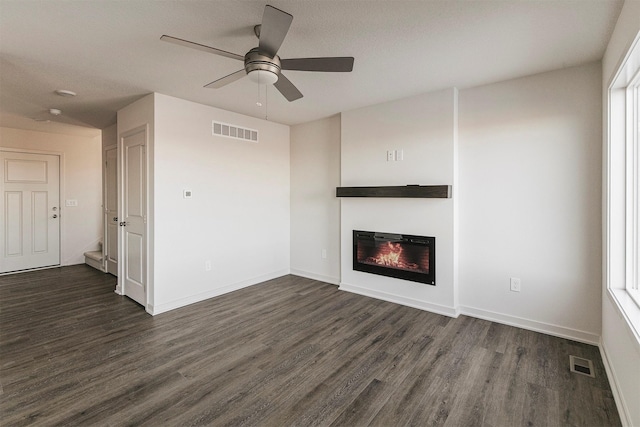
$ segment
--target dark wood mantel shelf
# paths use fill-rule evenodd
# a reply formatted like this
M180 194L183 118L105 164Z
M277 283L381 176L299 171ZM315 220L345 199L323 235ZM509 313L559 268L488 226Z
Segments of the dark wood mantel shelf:
M406 186L381 186L359 187L336 187L336 197L367 197L390 198L451 198L452 185L408 185Z

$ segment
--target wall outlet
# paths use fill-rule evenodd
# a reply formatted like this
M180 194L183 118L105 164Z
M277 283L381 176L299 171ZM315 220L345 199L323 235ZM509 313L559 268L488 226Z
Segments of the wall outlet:
M514 292L520 292L521 290L521 279L519 278L510 278L510 290Z
M206 260L208 261L205 261L205 271L211 271L212 269L212 264L210 260Z
M322 249L321 253L321 257L322 259L326 259L327 257L327 251L326 249Z

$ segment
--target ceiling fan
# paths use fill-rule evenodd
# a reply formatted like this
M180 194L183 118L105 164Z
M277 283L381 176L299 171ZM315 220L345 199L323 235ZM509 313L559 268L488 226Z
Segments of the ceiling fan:
M50 122L66 124L83 127L93 127L88 124L64 114L63 115L63 111L57 108L50 108L45 111L41 111L35 115L32 119L37 122L46 123L52 123Z
M310 58L280 59L277 53L290 27L293 17L294 16L266 4L261 24L255 26L254 31L259 40L258 46L250 50L243 56L201 44L166 35L161 36L160 40L226 57L244 61L244 68L205 85L208 88L221 88L247 75L252 81L263 84L273 84L280 93L290 102L303 97L302 93L281 72L281 70L332 72L351 72L353 68L354 57L332 57Z

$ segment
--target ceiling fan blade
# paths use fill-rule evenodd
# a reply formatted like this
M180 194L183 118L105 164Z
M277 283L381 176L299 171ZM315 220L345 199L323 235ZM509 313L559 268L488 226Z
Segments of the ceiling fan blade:
M308 71L333 72L352 72L354 61L354 57L325 57L323 58L305 58L285 59L281 59L281 69L285 70Z
M162 35L160 40L178 45L187 47L222 56L243 61L244 61L244 56L243 56L215 48L197 43L166 35Z
M219 79L212 82L203 87L217 89L227 85L247 75L245 69L240 70Z
M259 48L261 52L268 55L273 58L276 54L281 46L292 22L293 16L269 5L268 4L265 8L260 29Z
M280 73L278 80L274 85L279 92L290 102L294 101L303 97L302 93L282 74Z

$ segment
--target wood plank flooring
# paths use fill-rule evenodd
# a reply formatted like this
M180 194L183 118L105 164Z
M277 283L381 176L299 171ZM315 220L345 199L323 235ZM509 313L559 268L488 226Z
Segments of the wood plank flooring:
M115 278L82 265L0 277L0 424L8 426L37 425L262 426L377 426L434 425L457 426L614 426L621 425L597 347L469 317L450 318L341 291L336 286L294 276L287 276L153 317L135 303L114 293ZM569 373L569 354L593 360L597 378Z

